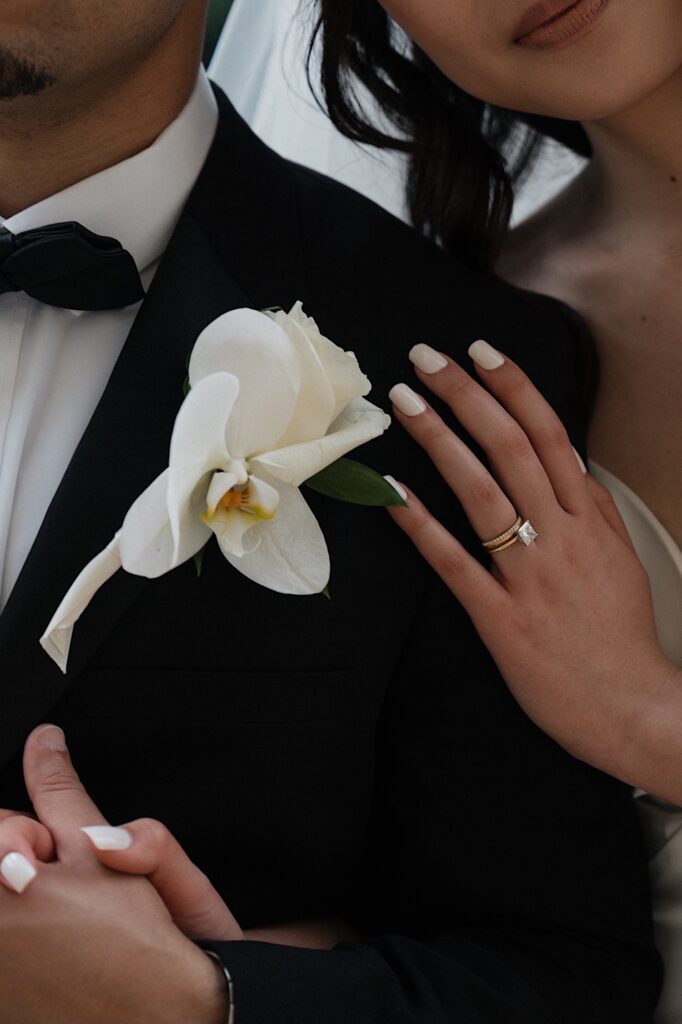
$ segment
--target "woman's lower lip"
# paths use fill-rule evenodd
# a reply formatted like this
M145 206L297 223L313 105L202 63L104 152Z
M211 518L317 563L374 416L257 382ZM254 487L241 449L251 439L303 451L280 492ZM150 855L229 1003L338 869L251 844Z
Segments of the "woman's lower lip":
M519 45L537 49L554 48L571 43L588 33L595 25L608 6L610 0L578 0L575 4L562 13L516 41Z

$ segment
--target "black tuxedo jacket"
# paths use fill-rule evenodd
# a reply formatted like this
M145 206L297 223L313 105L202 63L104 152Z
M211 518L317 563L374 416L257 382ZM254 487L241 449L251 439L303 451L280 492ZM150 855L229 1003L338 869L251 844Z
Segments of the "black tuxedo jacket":
M360 928L364 940L323 953L252 942L217 944L235 982L239 1024L557 1024L645 1024L659 985L643 853L629 789L573 760L535 728L519 710L460 607L382 510L361 508L307 493L328 540L332 559L331 597L287 598L257 587L228 566L212 541L199 579L191 562L153 583L120 573L102 589L77 626L66 678L43 652L37 641L75 575L112 537L130 504L167 464L170 431L181 400L187 357L201 329L231 307L291 306L298 298L333 341L355 352L374 385L373 399L386 407L389 386L411 376L406 352L418 340L440 347L465 363L469 343L484 336L525 366L567 422L577 447L583 448L585 351L568 311L462 267L357 194L276 156L254 136L219 92L220 123L214 144L104 394L51 506L0 622L0 806L26 808L19 753L28 730L43 720L62 724L82 780L114 824L147 814L162 819L212 880L244 927L308 916L343 916ZM417 447L397 425L358 454L362 460L406 480L471 548L477 541L449 491Z

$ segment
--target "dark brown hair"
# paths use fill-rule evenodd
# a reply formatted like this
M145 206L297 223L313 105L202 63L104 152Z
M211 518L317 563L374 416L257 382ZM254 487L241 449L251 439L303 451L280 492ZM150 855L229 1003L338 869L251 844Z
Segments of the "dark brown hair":
M316 90L313 55L320 44L322 102L338 130L353 140L408 155L406 192L409 215L415 227L474 267L488 270L494 261L510 219L515 187L531 166L543 138L551 136L584 156L591 152L583 128L572 122L523 115L479 101L452 83L419 48L399 30L376 0L316 0L318 16L309 54L308 69L312 87ZM369 115L363 97L368 94L379 110Z

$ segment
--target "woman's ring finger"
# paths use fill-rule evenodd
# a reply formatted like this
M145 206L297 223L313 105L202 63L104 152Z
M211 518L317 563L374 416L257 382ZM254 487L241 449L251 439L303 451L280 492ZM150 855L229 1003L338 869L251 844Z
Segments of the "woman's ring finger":
M523 521L519 514L511 527L495 537L482 542L482 546L489 554L493 555L505 550L518 542L527 547L534 542L538 535L529 520Z
M404 385L399 385L389 393L403 424L426 451L462 505L465 513L486 551L508 564L510 559L521 557L513 553L513 549L520 549L526 542L530 543L524 519L520 517L511 501L491 474L471 450L422 399Z

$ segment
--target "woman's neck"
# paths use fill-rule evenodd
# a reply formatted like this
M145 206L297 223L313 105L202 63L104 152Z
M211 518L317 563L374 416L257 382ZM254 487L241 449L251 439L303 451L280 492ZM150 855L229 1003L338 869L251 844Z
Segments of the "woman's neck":
M591 216L596 218L595 226L617 236L651 237L663 245L662 255L672 249L682 253L682 68L666 84L637 105L613 117L584 125L594 149L594 157L582 178L583 193L589 202Z

